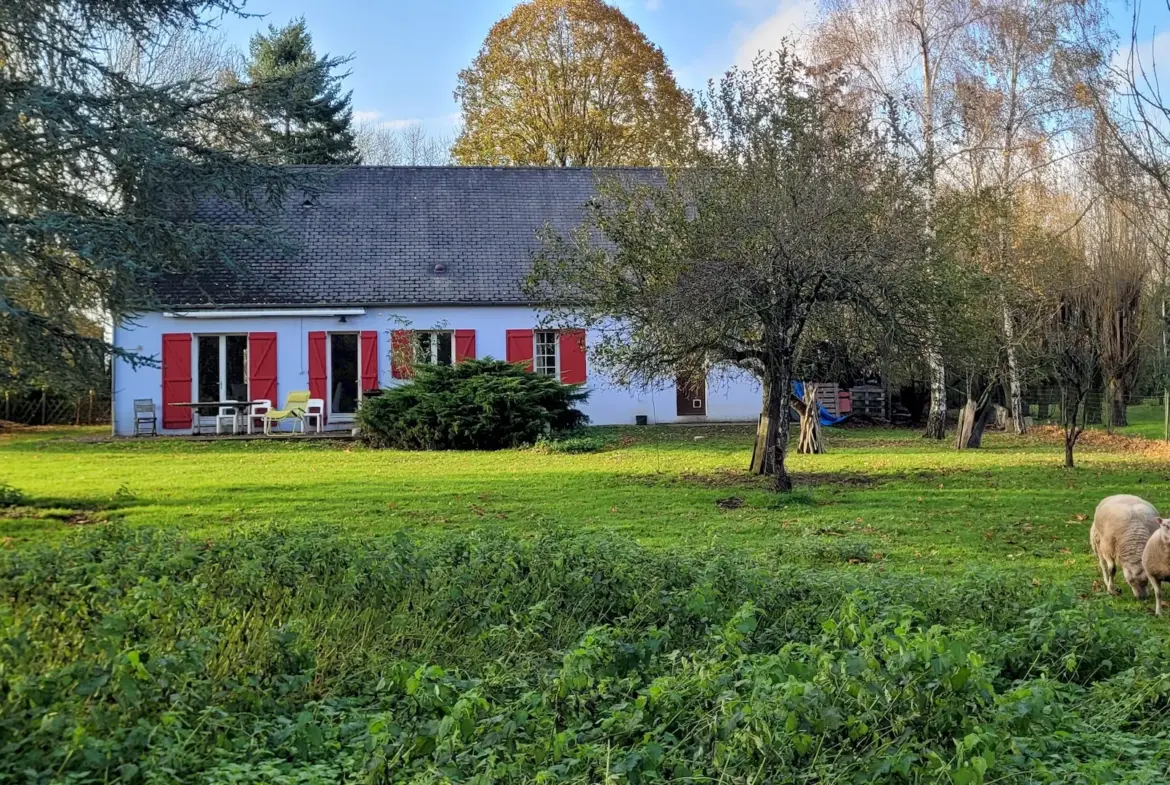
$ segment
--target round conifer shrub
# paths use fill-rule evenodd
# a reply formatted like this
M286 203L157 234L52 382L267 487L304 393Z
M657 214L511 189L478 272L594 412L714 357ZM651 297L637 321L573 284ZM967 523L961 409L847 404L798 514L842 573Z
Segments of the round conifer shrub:
M533 444L548 433L569 431L587 422L587 417L577 408L589 394L578 385L567 385L552 377L535 374L509 363L487 359L466 361L453 366L417 365L413 379L364 401L356 417L362 438L371 446L408 450L494 450Z

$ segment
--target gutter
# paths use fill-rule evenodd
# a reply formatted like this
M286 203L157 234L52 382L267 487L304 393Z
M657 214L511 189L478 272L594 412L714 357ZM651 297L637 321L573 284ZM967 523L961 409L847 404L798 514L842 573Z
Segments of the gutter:
M259 310L236 309L224 310L168 311L163 312L164 318L185 319L223 319L265 317L326 317L359 316L365 315L366 308L315 308L313 309L285 310L275 310L271 309Z

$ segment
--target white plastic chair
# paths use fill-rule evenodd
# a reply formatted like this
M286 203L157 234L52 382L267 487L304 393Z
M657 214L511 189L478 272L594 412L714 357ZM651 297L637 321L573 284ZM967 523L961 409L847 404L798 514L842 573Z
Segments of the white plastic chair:
M238 419L237 408L225 406L223 407L218 407L216 418L216 434L222 434L225 425L230 425L231 431L234 436L237 432L238 428Z
M271 399L257 399L256 403L251 407L250 412L246 417L247 425L247 433L252 434L254 428L264 429L264 414L273 408Z
M310 425L312 421L315 421L315 430L318 434L322 432L325 409L325 403L324 399L316 398L310 398L302 418L302 433Z

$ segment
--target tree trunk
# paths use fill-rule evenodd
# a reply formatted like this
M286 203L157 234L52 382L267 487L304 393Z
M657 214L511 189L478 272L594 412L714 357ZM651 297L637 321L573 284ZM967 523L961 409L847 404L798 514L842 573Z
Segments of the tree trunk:
M1072 395L1066 390L1062 390L1061 407L1061 416L1065 434L1065 445L1064 468L1074 468L1074 449L1076 443L1088 422L1088 402L1090 398L1080 391ZM1078 413L1082 418L1082 422L1078 424Z
M1014 324L1009 306L1004 301L1003 306L1003 326L1006 346L1008 407L1010 416L1009 429L1018 434L1026 434L1026 410L1024 405L1016 349L1014 343Z
M968 395L967 400L960 411L956 432L955 449L960 450L966 449L974 427L976 408L976 404L968 390Z
M772 475L774 479L773 487L776 491L783 492L792 490L792 483L786 467L787 442L789 433L788 412L791 381L789 369L768 369L763 383L763 412L759 420L750 469L753 474Z
M994 386L994 382L989 382L984 388L977 400L973 393L973 388L969 381L967 388L967 400L960 414L959 427L955 445L956 450L981 448L981 441L988 421L994 408L991 402L991 393Z
M924 437L930 439L944 439L946 431L946 376L945 369L941 355L936 348L932 347L927 350L926 358L929 370L930 405Z
M1118 380L1113 380L1110 399L1111 409L1111 423L1113 427L1123 427L1128 426L1126 400L1127 394L1124 385Z

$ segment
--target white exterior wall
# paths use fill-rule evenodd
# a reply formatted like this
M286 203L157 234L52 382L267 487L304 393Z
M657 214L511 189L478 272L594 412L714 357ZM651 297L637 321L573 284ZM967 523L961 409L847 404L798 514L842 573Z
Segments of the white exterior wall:
M390 332L395 329L475 329L477 357L506 359L506 330L532 328L538 324L537 313L530 308L505 306L454 307L368 308L363 316L347 316L343 325L337 316L234 316L214 319L177 317L159 313L142 314L114 329L114 345L131 353L155 358L156 365L134 367L122 358L115 361L113 376L113 414L115 434L133 434L133 399L152 398L162 422L162 377L159 365L163 333L217 334L259 332L277 333L278 407L290 391L308 389L308 335L309 331L348 332L375 330L379 333L379 378L384 388L399 383L390 374ZM672 383L651 392L616 386L589 363L586 385L591 397L583 409L594 425L634 424L636 415L646 415L650 424L676 422L676 392ZM707 421L755 420L760 412L761 394L758 382L745 374L712 376L707 385Z

